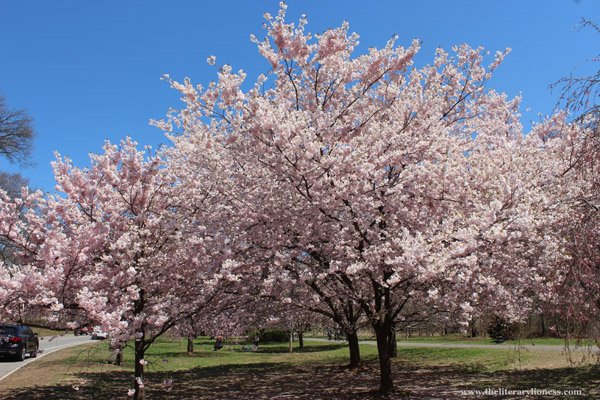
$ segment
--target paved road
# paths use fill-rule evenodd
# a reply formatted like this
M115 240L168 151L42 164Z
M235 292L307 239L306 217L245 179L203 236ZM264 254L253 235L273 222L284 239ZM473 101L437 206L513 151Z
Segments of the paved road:
M530 343L523 342L521 346L518 347L513 344L481 344L459 343L438 343L424 342L398 341L399 348L405 347L416 348L468 348L491 349L514 350L518 348L523 350L540 351L554 351L561 352L566 349L563 345L534 345ZM334 342L324 338L307 338L306 340L326 342ZM372 340L363 340L359 343L364 344L376 345L376 341ZM571 346L569 350L574 351L582 348ZM334 341L342 343L346 341Z
M40 338L40 352L37 358L34 359L30 358L26 358L26 360L21 362L4 359L0 359L0 386L1 384L1 380L10 374L23 366L40 358L41 357L54 351L88 342L91 340L89 336L75 336L72 334L66 334L61 336L43 337Z

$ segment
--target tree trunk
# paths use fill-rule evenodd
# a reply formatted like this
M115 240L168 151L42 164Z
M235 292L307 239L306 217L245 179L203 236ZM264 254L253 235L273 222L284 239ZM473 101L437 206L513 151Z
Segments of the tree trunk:
M291 354L293 351L293 330L290 330L289 343L289 353Z
M115 365L120 366L122 365L122 345L114 345L110 344L109 346L109 350L111 353L109 362Z
M347 332L346 335L347 338L350 357L350 361L349 368L355 368L359 367L360 363L360 350L357 332L356 330L350 333Z
M479 333L477 329L477 323L475 319L471 319L470 323L471 333L471 337L478 337L479 335Z
M187 353L188 355L192 355L194 351L194 346L193 339L194 339L193 335L188 335L187 340Z
M541 328L540 335L543 337L547 337L548 335L548 330L547 325L544 314L543 312L541 315L540 313L540 320Z
M145 353L145 332L142 327L136 334L134 349L135 354L134 391L134 400L145 400L145 393L143 380L144 366L143 362ZM140 289L139 294L139 298L135 301L134 314L139 315L143 313L145 306L145 293L144 289Z
M115 356L115 365L117 366L121 366L123 361L123 350L120 346L120 349L119 347Z
M135 389L134 400L144 400L145 398L143 378L144 366L141 361L144 360L144 355L145 351L144 347L145 343L145 337L142 331L142 335L140 338L136 338L135 347Z
M298 332L299 348L302 349L304 348L303 336L303 332Z
M393 389L393 383L391 363L391 350L390 346L391 340L390 338L391 334L391 322L388 315L382 317L382 319L374 322L373 326L376 334L377 342L380 371L380 385L379 392L383 395L389 394Z

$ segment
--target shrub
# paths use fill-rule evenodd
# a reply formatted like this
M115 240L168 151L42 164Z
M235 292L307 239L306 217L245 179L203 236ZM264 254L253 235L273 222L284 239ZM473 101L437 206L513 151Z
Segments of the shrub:
M289 332L282 330L268 330L260 334L259 332L260 342L266 343L269 342L274 342L281 343L289 341ZM255 334L249 336L250 341L254 340L254 335L257 333L253 333Z
M510 323L500 317L495 316L488 326L487 331L488 335L493 339L499 341L510 340L514 339L517 335L518 331L518 325L514 323Z

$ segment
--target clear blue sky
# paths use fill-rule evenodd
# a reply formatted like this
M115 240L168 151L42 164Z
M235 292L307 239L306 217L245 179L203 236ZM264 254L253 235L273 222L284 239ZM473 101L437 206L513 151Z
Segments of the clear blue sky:
M106 0L102 1L58 0L1 0L0 5L0 37L2 41L0 60L0 89L10 106L29 109L38 133L33 154L35 167L21 168L0 161L0 169L21 172L34 187L53 192L54 182L50 165L55 150L71 158L79 165L88 165L88 152L99 152L106 138L114 142L128 135L142 143L154 146L167 142L159 130L148 125L149 119L162 117L170 107L179 107L178 96L160 77L166 72L178 80L188 75L195 82L204 84L215 78L216 70L206 64L207 55L217 55L218 64L227 63L247 71L250 79L269 69L249 39L251 32L262 38L262 12L276 13L278 1L260 0L198 1L190 0ZM310 32L320 32L348 20L351 30L361 34L360 52L371 46L381 47L394 34L399 35L399 42L408 45L413 38L421 38L424 45L417 61L419 65L431 62L436 47L450 48L454 44L482 45L492 51L511 47L513 51L489 85L512 96L523 93L523 123L527 126L541 114L550 113L558 97L547 89L549 84L570 73L577 64L598 54L600 38L589 31L576 32L574 28L583 16L600 23L600 0L413 0L288 0L288 16L295 20L302 14L308 15Z

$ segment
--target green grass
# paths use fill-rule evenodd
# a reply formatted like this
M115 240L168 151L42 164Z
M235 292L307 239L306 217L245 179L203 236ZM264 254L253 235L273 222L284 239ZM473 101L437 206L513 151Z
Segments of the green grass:
M519 343L523 345L527 345L531 344L536 345L555 345L564 346L566 342L570 346L581 345L593 345L596 343L594 339L571 339L567 340L560 338L525 338L517 340L504 342L510 344L515 343Z
M258 352L242 351L242 345L226 341L224 348L218 351L213 350L214 341L204 338L195 340L194 354L186 355L186 341L158 340L147 352L145 358L148 363L146 370L150 372L167 372L188 370L192 368L201 368L220 367L232 365L241 366L254 364L258 365L279 364L282 368L307 364L345 364L348 360L348 351L345 343L335 342L319 342L305 339L305 349L299 349L296 342L292 354L288 353L288 344L260 344ZM409 348L399 347L398 359L409 364L425 366L448 365L459 365L484 371L493 371L508 370L523 366L543 367L544 362L550 359L558 362L565 357L559 352L550 353L544 352L542 357L537 352L512 350L493 348L488 349L474 348ZM133 365L134 356L132 347L126 347L124 351L124 364L120 368L106 363L110 355L107 342L102 342L97 345L76 353L66 360L73 370L101 371L131 369ZM361 356L364 361L377 361L377 347L371 344L361 344Z
M194 355L186 354L186 340L159 340L147 351L145 358L148 362L146 372L160 374L202 368L226 368L230 366L237 368L277 365L279 369L305 365L345 365L348 361L348 351L345 343L321 342L306 340L304 349L299 349L296 342L292 354L288 353L288 344L261 344L257 352L243 351L241 344L226 342L224 348L218 351L213 350L214 341L204 338L195 339ZM473 370L488 371L510 370L520 363L526 363L536 358L533 353L499 349L405 348L400 347L397 360L415 366L461 365ZM82 348L74 349L62 362L65 378L73 377L81 373L109 373L121 371L132 371L134 362L134 354L131 345L124 349L123 366L115 366L107 362L110 356L108 342L102 341ZM364 344L360 346L362 361L374 363L377 359L377 349L375 345ZM552 356L560 357L560 353Z
M529 361L532 357L532 353L521 353L509 350L484 349L474 348L400 348L398 356L404 361L417 366L437 366L441 365L466 367L473 370L490 372L511 370L521 363Z
M482 337L472 338L455 335L448 335L450 336L445 336L411 337L407 339L406 337L398 337L398 341L403 342L443 343L474 344L496 344L490 337ZM510 340L503 342L504 344L513 345L552 345L565 346L565 339L559 338L520 338L522 339ZM595 344L594 339L582 339L580 340L572 339L568 341L570 346L579 345Z
M400 342L423 343L443 344L445 343L468 344L475 344L492 345L496 344L490 337L477 337L473 338L458 334L427 336L414 336L408 337L399 333L396 339ZM561 338L521 338L521 339L505 341L504 344L513 345L550 345L565 346L565 339ZM595 345L595 339L570 339L568 342L570 346L581 345ZM375 335L366 334L362 334L358 336L360 340L376 340ZM323 334L318 336L324 338Z
M213 350L214 341L204 338L195 340L195 352L191 355L186 354L186 340L158 340L147 352L146 382L149 399L213 399L218 398L253 399L282 398L325 398L329 399L372 398L378 383L377 347L371 344L361 344L362 367L354 370L347 369L348 353L346 343L306 340L304 349L300 350L295 342L293 354L289 354L287 344L260 344L258 352L242 351L242 344L226 342L224 348L218 351ZM600 372L597 367L584 366L576 368L569 364L561 352L519 351L497 348L413 348L399 347L398 358L392 360L396 384L401 390L398 399L410 394L411 398L452 398L458 388L504 387L521 388L584 388L587 393L597 394ZM124 350L124 364L118 367L108 363L109 353L107 341L102 341L55 353L27 366L2 382L4 391L0 390L0 397L15 400L23 398L38 400L51 398L55 400L126 398L127 389L132 386L133 352L129 346ZM164 390L163 381L172 379L175 383L172 391Z
M199 338L194 341L194 352L191 356L186 354L187 344L185 340L170 341L165 339L156 341L146 353L145 358L148 363L146 371L163 372L185 370L192 368L201 368L228 365L241 365L271 363L290 365L299 365L305 363L321 363L344 362L347 358L347 346L343 343L307 343L304 349L299 349L297 343L294 344L293 353L289 353L287 344L270 343L260 345L257 352L241 350L243 345L225 341L225 347L217 351L213 350L214 341L206 338ZM110 355L107 342L102 342L97 345L74 354L65 361L73 368L85 367L94 370L99 368L119 369L112 366L106 367ZM131 346L127 346L123 351L124 368L129 368L133 365L134 354ZM366 345L362 347L364 357L376 357L376 347Z

